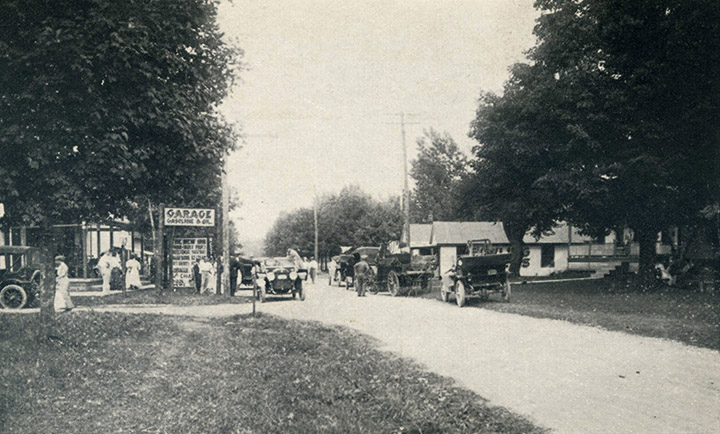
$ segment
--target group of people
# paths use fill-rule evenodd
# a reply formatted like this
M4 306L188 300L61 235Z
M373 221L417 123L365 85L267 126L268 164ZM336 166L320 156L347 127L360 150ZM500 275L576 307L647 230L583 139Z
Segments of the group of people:
M308 270L309 276L312 282L314 284L317 276L318 268L318 262L314 256L312 256L309 262L307 257L301 257L296 249L290 248L287 251L287 257L294 262L295 266L299 269L303 269Z
M208 257L202 257L197 259L193 265L193 282L197 293L202 294L212 294L216 293L218 276L222 271L222 266L221 261L212 259Z
M124 285L124 289L139 289L141 286L140 277L141 265L136 255L132 252L125 264L125 274L123 277L122 264L122 254L116 249L111 249L103 253L99 259L96 267L101 275L103 283L102 288L103 293L107 294L112 290L122 290Z

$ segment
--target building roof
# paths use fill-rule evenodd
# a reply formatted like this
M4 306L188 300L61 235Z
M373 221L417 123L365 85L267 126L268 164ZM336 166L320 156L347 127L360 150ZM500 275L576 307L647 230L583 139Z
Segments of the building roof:
M432 224L410 224L410 233L411 237L410 244L411 248L427 247L431 245ZM403 231L403 237L400 239L405 239L404 228Z
M432 227L430 245L464 245L468 240L487 239L494 244L509 244L509 240L505 234L502 222L433 222ZM527 244L566 244L570 241L568 226L564 223L560 223L551 232L544 235L538 240L528 233L523 237L523 242ZM580 235L573 227L572 240L573 244L583 243L591 241L590 237Z

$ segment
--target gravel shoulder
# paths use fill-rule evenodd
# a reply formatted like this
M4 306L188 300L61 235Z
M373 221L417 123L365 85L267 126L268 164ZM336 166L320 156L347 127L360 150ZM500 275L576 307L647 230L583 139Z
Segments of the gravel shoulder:
M281 299L257 305L259 311L290 319L307 320L349 327L378 339L386 350L417 361L431 371L454 379L461 385L499 405L526 416L539 425L549 427L557 432L578 433L716 433L720 432L720 352L660 339L642 337L554 320L533 318L481 309L463 308L437 301L412 298L393 298L385 294L359 298L351 291L318 283L307 288L308 299L304 302ZM189 306L110 306L92 309L107 311L125 311L210 317L249 313L252 305Z

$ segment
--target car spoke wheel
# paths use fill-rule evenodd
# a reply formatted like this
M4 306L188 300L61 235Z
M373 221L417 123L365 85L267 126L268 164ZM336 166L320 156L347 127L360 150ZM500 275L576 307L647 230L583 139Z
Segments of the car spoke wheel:
M396 272L390 270L387 277L387 288L390 295L394 297L399 295L400 289L399 278Z
M460 280L456 281L455 290L456 303L459 307L463 307L465 305L467 296L466 291L466 289L464 283Z
M446 302L448 302L450 298L449 296L450 292L448 288L445 287L447 286L443 283L441 287L440 294L441 301Z
M11 284L5 286L0 292L0 305L6 309L21 309L26 305L28 297L25 289L18 285Z
M502 293L502 297L503 301L508 302L510 301L511 297L511 285L509 281L506 281L503 287Z

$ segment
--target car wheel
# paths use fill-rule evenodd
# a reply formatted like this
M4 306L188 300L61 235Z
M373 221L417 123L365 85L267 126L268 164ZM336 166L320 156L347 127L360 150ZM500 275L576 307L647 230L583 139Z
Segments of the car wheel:
M394 297L400 294L400 288L399 277L395 271L389 271L387 278L387 288L390 295Z
M28 296L24 288L18 285L10 284L2 288L0 292L0 305L6 309L21 309L27 304Z
M510 302L511 296L511 285L509 281L505 281L502 292L502 297L503 301L508 302Z
M440 290L440 295L441 301L446 302L448 302L450 297L449 296L449 292L446 287L444 283L443 283Z
M459 307L463 307L465 305L467 296L465 287L464 283L460 280L458 280L455 285L455 293L456 303Z

